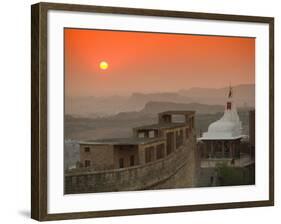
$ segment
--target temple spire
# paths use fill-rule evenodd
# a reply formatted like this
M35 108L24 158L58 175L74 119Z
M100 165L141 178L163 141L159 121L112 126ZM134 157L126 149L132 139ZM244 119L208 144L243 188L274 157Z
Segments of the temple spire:
M229 87L228 98L232 98L233 94L233 90L231 85L231 83Z
M228 100L226 105L226 109L228 110L232 110L232 104L231 99L233 96L233 90L231 85L230 83L228 95Z

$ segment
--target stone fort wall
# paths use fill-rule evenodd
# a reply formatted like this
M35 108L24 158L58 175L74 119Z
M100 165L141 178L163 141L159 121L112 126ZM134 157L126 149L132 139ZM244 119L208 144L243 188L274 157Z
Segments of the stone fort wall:
M164 158L144 165L140 165L132 167L102 171L91 171L91 169L83 168L72 171L70 170L65 173L65 194L100 192L127 191L153 189L160 189L179 188L192 187L196 186L196 180L199 164L196 145L196 138L193 132L193 136L186 141L185 144L177 149L172 153Z

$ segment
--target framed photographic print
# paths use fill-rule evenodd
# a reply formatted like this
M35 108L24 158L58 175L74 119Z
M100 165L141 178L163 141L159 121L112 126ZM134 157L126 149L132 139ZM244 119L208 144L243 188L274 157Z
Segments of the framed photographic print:
M266 17L214 14L189 12L48 3L32 4L32 67L32 208L31 217L39 221L65 219L131 215L262 206L272 206L274 202L274 18Z

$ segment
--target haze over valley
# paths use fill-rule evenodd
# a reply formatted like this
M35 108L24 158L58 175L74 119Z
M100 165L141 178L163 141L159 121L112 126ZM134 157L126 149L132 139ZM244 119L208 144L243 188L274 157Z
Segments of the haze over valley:
M196 110L196 116L197 134L207 130L208 125L212 122L220 118L224 110L224 105L227 99L226 95L229 87L218 89L193 88L188 90L181 90L175 93L159 93L147 94L135 93L130 96L116 96L103 98L93 97L77 98L73 99L67 98L66 103L65 128L65 139L83 140L118 137L127 137L132 135L131 128L141 125L151 124L157 122L157 113L169 110ZM234 100L238 108L240 118L243 124L245 134L247 134L248 120L248 110L254 106L254 85L240 85L234 87Z
M134 112L141 111L147 113L156 113L165 108L169 109L170 106L176 106L176 108L188 109L192 110L193 106L197 112L202 113L208 112L211 108L211 112L217 112L221 111L220 105L224 105L229 87L216 89L214 88L193 88L185 90L183 89L176 92L146 93L134 93L124 96L114 95L116 96L98 97L93 96L77 97L65 97L65 114L75 117L84 117L93 118L117 115L122 112L127 112L129 111ZM234 97L237 107L254 107L255 99L255 89L254 84L244 84L242 85L234 86ZM169 103L175 103L178 105L169 105ZM213 105L210 107L207 105Z

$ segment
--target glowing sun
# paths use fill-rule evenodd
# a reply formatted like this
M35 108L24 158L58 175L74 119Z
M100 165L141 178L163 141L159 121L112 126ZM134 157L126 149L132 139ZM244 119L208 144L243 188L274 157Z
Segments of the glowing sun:
M101 61L99 65L100 69L103 70L104 70L108 69L109 65L106 61Z

